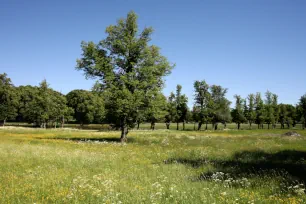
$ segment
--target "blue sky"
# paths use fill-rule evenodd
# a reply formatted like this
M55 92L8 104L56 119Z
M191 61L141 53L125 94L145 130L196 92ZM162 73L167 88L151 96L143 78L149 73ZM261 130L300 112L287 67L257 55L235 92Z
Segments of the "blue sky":
M189 105L193 105L193 81L206 79L208 84L216 84L228 88L227 97L232 101L234 93L245 97L250 93L270 91L279 95L279 102L296 104L301 95L306 94L306 1L300 0L258 0L254 1L238 0L213 0L209 1L199 0L182 1L178 0L160 0L144 1L140 0L84 1L61 1L57 0L49 1L32 0L28 1L16 0L0 0L0 38L1 42L0 51L0 73L6 72L16 85L38 85L44 78L56 90L66 93L74 89L91 89L93 81L84 79L83 73L75 70L76 60L81 55L80 44L81 40L97 42L105 37L105 28L111 24L115 24L117 19L125 16L130 10L134 10L139 16L139 27L152 26L155 31L152 37L152 43L160 47L163 55L176 65L171 75L166 78L166 85L164 92L167 96L180 83L183 87L183 91L189 98Z

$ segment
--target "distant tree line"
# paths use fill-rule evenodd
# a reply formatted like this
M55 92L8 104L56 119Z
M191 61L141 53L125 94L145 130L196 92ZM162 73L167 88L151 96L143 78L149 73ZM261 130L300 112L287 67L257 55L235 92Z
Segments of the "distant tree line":
M296 105L278 103L278 96L267 90L264 100L260 93L250 94L245 99L238 95L234 95L235 101L235 108L230 108L231 102L225 97L227 89L217 85L209 85L204 81L194 81L194 105L190 111L188 104L188 99L186 95L182 93L182 86L178 84L175 92L171 92L168 98L161 93L155 95L151 98L146 98L145 103L139 108L134 110L135 118L133 122L133 127L139 129L141 123L150 123L153 131L155 128L155 123L165 122L165 129L170 129L170 124L175 123L177 131L180 129L185 130L185 123L194 123L194 130L208 129L208 124L212 124L213 129L218 130L218 124L222 124L226 129L226 124L233 122L237 124L237 129L240 129L241 124L249 124L249 129L253 128L254 123L258 129L263 129L265 124L268 129L274 129L278 123L282 129L294 127L299 123L305 128L306 108L306 94L301 97L298 104ZM15 87L10 79L5 73L0 75L0 116L1 124L4 126L7 120L19 122L25 122L32 123L34 126L43 128L50 127L63 127L67 121L74 121L82 127L87 124L100 124L104 123L111 124L114 129L119 129L121 125L114 124L113 111L115 110L108 107L114 102L109 100L107 96L108 92L103 92L96 84L91 91L83 90L73 90L65 95L50 88L46 80L44 80L37 86L23 86ZM178 126L182 123L182 129Z
M0 120L4 126L7 120L22 121L27 122L42 128L63 126L68 120L73 120L82 126L93 123L108 123L113 128L121 131L121 141L126 142L129 129L139 127L141 123L149 122L153 131L157 122L165 122L165 126L168 130L172 123L176 123L176 129L180 130L179 123L183 124L183 131L186 123L194 122L194 129L201 130L203 125L208 129L208 124L212 124L213 129L217 130L220 123L226 128L227 123L236 122L239 130L242 123L248 123L251 129L254 123L261 129L265 124L274 129L279 122L282 128L294 126L298 123L302 123L305 129L306 107L306 95L302 96L298 105L278 104L277 96L268 91L265 95L264 101L259 93L249 95L245 100L238 95L234 96L236 100L234 109L230 108L231 103L225 96L228 90L218 85L209 85L203 80L194 82L194 97L195 103L191 110L187 107L188 99L182 92L182 85L177 85L176 90L170 94L168 98L161 93L164 86L164 77L170 74L174 65L168 62L167 58L161 55L159 47L149 44L154 28L148 27L139 32L137 22L137 15L133 12L129 12L126 18L119 19L116 25L111 25L106 28L106 38L96 43L90 41L81 43L82 55L77 61L76 69L82 71L87 78L98 79L91 91L81 90L74 90L65 95L50 88L45 79L37 86L23 86L15 87L11 81L5 73L0 75Z

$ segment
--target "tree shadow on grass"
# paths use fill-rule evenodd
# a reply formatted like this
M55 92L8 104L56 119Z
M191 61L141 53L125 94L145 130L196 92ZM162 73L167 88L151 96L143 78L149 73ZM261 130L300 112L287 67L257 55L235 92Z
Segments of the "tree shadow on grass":
M121 143L121 141L119 137L115 137L99 138L95 138L77 137L68 138L66 137L52 137L50 138L39 138L37 139L42 139L59 140L63 140L76 142L83 143ZM136 141L135 140L134 138L128 138L128 143L132 143Z
M197 181L206 180L210 179L213 174L217 172L221 172L230 174L233 177L239 178L243 177L248 178L266 176L280 176L287 180L288 182L293 181L297 181L306 184L306 152L302 151L286 150L275 153L269 153L262 151L244 151L235 153L231 158L222 160L218 159L201 158L197 159L177 158L171 158L165 161L165 164L178 163L190 166L194 168L198 168L205 165L211 165L215 168L215 172L205 172L193 179Z

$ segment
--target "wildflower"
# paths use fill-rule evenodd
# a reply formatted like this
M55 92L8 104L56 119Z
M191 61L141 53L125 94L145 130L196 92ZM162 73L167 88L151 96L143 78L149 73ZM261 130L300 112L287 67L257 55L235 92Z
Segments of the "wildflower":
M222 196L226 196L227 194L227 192L222 192L221 194Z

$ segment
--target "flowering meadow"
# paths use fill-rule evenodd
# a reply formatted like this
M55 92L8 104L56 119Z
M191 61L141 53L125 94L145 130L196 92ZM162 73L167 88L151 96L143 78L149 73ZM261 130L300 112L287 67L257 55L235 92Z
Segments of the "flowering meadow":
M1 128L0 133L0 203L133 203L281 203L306 203L305 189L306 175L306 131L296 130L302 137L290 137L282 136L287 130L267 130L187 131L163 130L151 131L147 130L131 131L128 136L128 144L119 143L119 132L84 131L69 129L45 130L25 128Z

